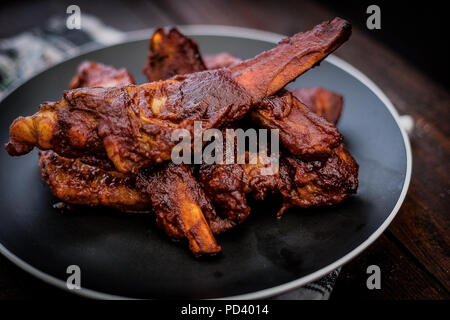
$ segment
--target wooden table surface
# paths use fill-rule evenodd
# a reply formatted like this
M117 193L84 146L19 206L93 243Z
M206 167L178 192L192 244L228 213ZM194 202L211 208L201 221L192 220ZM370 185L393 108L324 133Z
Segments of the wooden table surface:
M381 237L358 257L343 267L330 299L450 299L449 211L450 188L449 180L450 127L449 123L450 95L445 87L417 69L398 54L370 36L363 29L355 27L350 41L337 51L336 55L349 62L368 76L386 93L401 114L409 114L415 119L415 127L410 136L413 155L413 172L410 187L404 203L397 216ZM186 24L221 24L255 28L289 35L301 30L307 30L324 20L332 18L338 14L324 5L313 2L287 1L282 4L278 1L250 2L243 4L242 0L220 1L181 1L171 0L162 2L140 1L110 1L106 4L83 0L77 2L82 11L96 15L107 24L126 31L163 25ZM48 17L56 15L64 16L69 2L44 1L39 4L32 2L21 4L1 4L0 17L2 24L1 37L11 36L32 27L42 24ZM0 298L56 298L73 296L33 278L1 256L0 261ZM366 286L366 267L373 264L380 266L382 278L382 290L368 290Z

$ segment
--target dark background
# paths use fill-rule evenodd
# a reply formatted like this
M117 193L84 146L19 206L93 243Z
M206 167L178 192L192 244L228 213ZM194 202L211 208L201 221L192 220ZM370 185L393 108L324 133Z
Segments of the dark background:
M368 1L364 0L358 1L327 1L321 0L320 2L347 19L360 28L367 35L386 45L416 67L425 72L432 78L445 84L448 89L449 81L448 73L450 69L448 56L449 38L449 28L448 24L449 14L439 2L427 1ZM371 3L379 6L381 10L381 30L370 30L366 28L366 9Z
M386 93L401 114L411 114L416 124L410 135L413 154L413 175L408 193L401 209L391 225L379 239L353 261L344 266L330 299L450 299L450 249L448 212L450 208L450 112L448 45L448 12L441 2L385 1L310 1L290 0L254 1L232 0L225 1L213 0L121 1L66 0L60 1L4 1L0 3L0 38L10 37L34 27L42 26L52 16L66 16L65 11L68 5L75 4L80 6L82 12L97 16L106 24L127 31L164 25L189 24L216 24L241 26L271 31L288 35L308 29L325 20L340 16L350 21L354 26L352 38L335 54L349 62L368 76ZM49 286L30 276L0 256L0 298L58 298L72 296ZM367 278L366 267L372 264L379 265L382 271L382 290L367 290L365 283ZM367 30L366 25L366 7L372 3L381 7L381 30Z

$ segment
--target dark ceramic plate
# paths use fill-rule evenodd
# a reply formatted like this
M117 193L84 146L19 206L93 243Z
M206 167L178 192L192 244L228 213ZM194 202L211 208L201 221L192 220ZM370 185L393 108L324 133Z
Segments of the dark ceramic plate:
M352 259L370 244L384 231L399 209L407 191L411 172L411 154L408 139L399 125L397 112L384 94L365 76L342 60L331 56L318 67L301 76L292 86L322 86L342 94L345 99L345 109L338 127L345 137L345 143L360 165L360 186L357 195L339 206L309 210L291 209L280 219L275 219L276 201L256 203L249 220L232 231L217 237L223 249L219 256L194 259L185 243L174 243L157 227L151 214L143 215L125 214L107 209L87 209L80 212L61 212L53 207L57 200L41 180L37 165L37 152L18 158L9 157L5 151L0 151L0 164L2 175L0 182L0 251L19 266L38 277L59 287L66 288L67 266L75 264L81 268L81 290L74 290L80 294L93 297L174 298L220 298L224 297L257 298L272 296L303 285L324 275ZM139 82L145 82L141 70L146 60L148 40L151 30L129 36L136 40L89 52L59 64L39 74L16 89L0 102L0 116L1 142L7 142L9 125L16 116L34 114L41 102L59 100L80 62L91 60L129 69ZM248 58L272 47L282 36L245 29L214 26L189 26L181 29L198 42L203 53L229 52L241 58Z

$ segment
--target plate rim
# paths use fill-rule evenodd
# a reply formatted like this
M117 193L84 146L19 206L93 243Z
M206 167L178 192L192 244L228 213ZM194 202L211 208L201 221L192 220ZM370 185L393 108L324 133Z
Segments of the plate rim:
M342 257L330 264L305 276L277 286L253 292L226 297L214 298L218 300L229 299L262 299L282 294L300 287L320 278L349 262L363 251L370 245L382 234L392 221L398 212L405 199L410 183L412 171L412 153L409 138L405 130L400 123L400 116L394 105L382 90L369 78L363 73L344 60L331 53L325 60L354 77L362 83L380 99L391 114L402 135L406 153L406 174L401 193L394 207L389 215L375 232L351 251ZM277 43L286 36L272 32L249 28L220 25L198 25L181 25L176 27L183 32L191 36L214 36L235 37ZM68 289L65 282L34 267L17 256L0 243L0 253L13 263L30 274L49 284L64 290L84 297L100 299L135 299L106 293L90 289L84 288L73 290ZM88 53L98 50L122 44L149 39L149 35L157 28L148 28L129 32L125 32L121 40L106 46L95 43L89 43L79 47L80 51L76 55L68 57L58 63L40 71L30 78L17 82L6 93L0 101L0 103L25 83L51 68Z

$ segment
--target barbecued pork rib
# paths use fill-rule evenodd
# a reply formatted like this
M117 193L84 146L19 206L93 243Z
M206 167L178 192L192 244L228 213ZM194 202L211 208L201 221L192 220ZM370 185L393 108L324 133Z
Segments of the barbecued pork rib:
M342 112L344 100L342 96L332 91L319 87L312 87L310 88L300 88L289 89L295 97L308 107L312 111L326 120L336 126ZM208 55L203 58L206 68L211 70L213 69L228 68L242 62L242 60L225 52L214 55ZM182 74L182 69L178 68L178 74ZM196 71L201 71L205 69L199 69Z
M279 129L281 142L290 152L304 159L315 159L328 157L332 149L336 147L342 142L343 138L334 126L340 117L343 105L343 97L328 90L320 88L303 88L290 91L284 90L265 98L250 114L251 118L256 124L269 129ZM205 63L211 69L226 67L230 65L236 65L239 59L225 53L214 56L210 56ZM329 121L331 125L321 119L321 117Z
M213 206L201 187L193 176L189 168L183 164L177 165L171 162L166 162L152 169L144 170L139 173L138 180L142 188L146 190L151 199L153 211L157 214L157 224L166 231L170 237L177 239L186 237L189 242L190 250L197 256L204 254L218 253L221 249L214 238L213 234L217 234L232 228L235 224L228 220L222 219L217 215Z
M68 203L95 206L104 206L116 208L125 211L135 211L148 210L151 205L148 195L136 187L136 178L132 176L126 176L116 171L114 166L107 157L101 159L95 155L91 155L76 159L63 157L52 151L48 150L39 152L39 165L42 178L49 186L53 194L61 200ZM80 65L70 85L73 88L80 86L96 86L100 87L112 85L125 85L134 83L134 79L126 69L118 69L98 63L87 61Z
M348 39L351 33L351 25L346 21L336 17L333 21L320 24L310 31L303 33L299 33L291 37L280 41L277 47L271 50L261 53L255 58L246 60L241 63L231 67L230 69L233 74L233 78L248 91L252 97L257 96L261 99L275 93L282 88L289 82L293 80L303 73L321 62L325 57L336 49L344 42ZM255 79L262 76L262 79L255 84Z
M318 63L347 39L351 32L351 26L344 20L337 18L330 22L326 22L305 33L300 33L282 41L277 47L231 68L200 72L163 81L136 86L126 86L117 88L85 88L66 91L61 102L44 104L39 113L29 117L16 119L10 127L10 142L5 146L10 155L21 155L27 153L35 146L44 149L52 149L64 156L76 157L88 154L106 154L120 172L136 172L143 167L150 167L157 163L170 159L171 151L176 142L171 141L171 133L176 129L186 129L192 132L194 120L202 120L205 128L217 127L239 120L250 110L255 103L272 94L313 66Z
M156 216L158 226L164 229L169 236L177 239L187 237L191 251L196 257L205 254L217 253L220 249L213 235L230 229L236 223L220 218L187 166L163 165L144 172L140 172L138 177L100 168L83 163L87 159L75 159L62 157L51 151L41 151L39 164L42 177L56 197L68 203L95 206L109 206L125 211L138 211L152 209ZM106 86L115 81L117 73L127 74L127 70L118 72L115 68L92 62L84 62L79 69L71 85L89 85ZM105 167L104 160L93 157L88 162ZM131 77L121 77L122 81L132 81Z
M285 210L293 206L303 207L303 208L329 205L333 205L341 202L356 192L358 187L358 172L359 166L342 143L340 146L334 149L330 157L324 161L315 161L305 162L291 155L287 155L280 157L280 178L279 191L283 198L283 205L277 215L281 216Z
M335 92L319 87L314 87L310 88L306 88L296 89L291 90L292 94L299 100L304 104L309 107L312 111L325 119L334 125L338 122L343 109L343 97Z
M135 81L132 75L124 68L119 69L99 63L90 61L84 61L78 68L76 74L69 85L70 89L74 89L84 87L113 87L134 84Z
M226 52L215 55L207 55L202 57L199 51L198 45L195 41L179 32L176 28L171 28L167 34L163 28L158 28L153 34L149 42L149 51L146 65L143 69L143 73L147 78L149 82L161 80L166 80L174 76L209 70L224 68L229 68L242 62L242 60Z
M203 60L205 65L207 69L211 70L213 69L228 68L236 65L242 62L242 59L236 57L226 52L225 52L214 55L208 55L204 56Z
M342 96L332 91L319 87L312 87L310 88L300 88L302 89L295 88L290 90L294 96L304 104L312 111L326 120L336 126L342 112L344 100ZM215 55L206 55L203 59L207 69L215 69L226 68L240 63L242 60L226 52ZM202 69L196 70L201 72Z
M127 176L115 171L107 171L84 163L79 159L70 159L59 156L54 152L49 150L47 151L40 151L39 164L42 178L48 185L53 194L62 201L73 204L96 206L106 206L115 208L124 211L136 211L149 210L151 204L148 195L136 186L136 176Z
M197 44L189 38L181 34L177 29L172 28L167 34L162 27L155 31L150 40L149 45L149 52L146 66L144 67L143 72L147 77L150 82L168 79L177 75L193 73L198 71L202 71L206 69L203 61L200 55Z
M198 168L197 176L220 215L238 223L244 221L250 213L250 208L247 202L247 195L252 192L254 198L263 199L269 193L282 191L284 203L279 215L289 206L298 205L304 207L330 204L334 200L343 200L354 192L357 186L357 170L352 170L354 161L348 153L346 158L349 164L340 169L342 173L333 180L319 181L313 179L307 187L299 183L298 189L293 180L286 176L286 172L305 172L304 168L308 168L313 165L314 170L330 171L337 171L333 166L334 162L304 162L293 157L286 153L282 153L281 160L284 176L280 178L279 172L269 175L261 175L259 165L248 164L244 165L232 164L225 165L215 164L209 165L203 164ZM343 100L339 95L324 89L294 89L291 94L284 91L266 98L260 103L261 113L257 109L251 113L264 119L268 127L282 127L280 134L283 143L298 154L298 149L306 151L308 147L317 146L318 150L326 148L331 154L331 159L337 159L336 152L331 150L333 145L339 149L344 147L338 145L342 138L333 127L310 112L293 95L308 101L310 109L327 117L331 115L335 118L327 118L336 123L342 107ZM242 61L226 53L214 56L207 56L204 60L206 67L210 69L225 68ZM171 72L180 74L185 73L179 62L170 64L175 69ZM327 190L333 190L334 194L329 192L322 195L316 192L320 188ZM198 52L196 46L190 49L185 45L184 51ZM196 71L203 71L203 64L196 64ZM306 197L303 201L299 195L299 190ZM312 179L315 173L308 172L308 177ZM346 187L341 190L337 189L336 185ZM298 177L296 181L301 181ZM326 143L327 139L330 145Z
M285 151L280 152L278 168L265 164L259 159L256 164L249 163L243 164L204 164L200 165L196 176L219 213L224 218L240 223L246 219L250 212L250 208L247 202L247 194L258 200L264 200L267 195L278 193L282 196L283 204L277 215L281 216L284 211L293 206L305 208L331 205L339 203L356 193L358 185L358 165L344 145L340 145L332 150L330 156L324 160L304 161ZM247 152L247 158L253 155ZM266 172L262 173L261 169L265 169Z
M198 183L193 177L188 167L171 163L164 164L151 170L140 172L138 176L126 176L115 171L109 172L83 163L78 159L70 159L59 156L52 151L41 151L39 164L42 177L48 185L55 196L69 203L94 206L109 206L125 211L138 211L152 209L156 214L158 226L164 229L169 236L176 239L187 237L191 251L196 256L220 252L220 247L216 242L213 235L230 229L235 223L219 217Z
M76 74L70 83L70 89L75 89L85 87L111 87L129 85L135 84L135 80L126 68L116 69L114 67L91 61L84 61L78 68ZM84 155L79 158L83 163L99 167L107 171L114 171L115 169L114 164L107 158L106 154L94 154L92 155Z
M332 149L338 146L342 142L343 137L338 131L335 126L313 112L296 98L292 93L286 90L281 90L276 94L262 100L257 109L251 112L250 116L253 122L264 128L279 130L280 143L293 154L305 160L309 160L326 159L330 154Z
M258 153L251 153L247 151L245 155L245 164L201 164L196 171L196 176L208 196L221 216L235 223L241 223L247 218L250 213L250 208L247 202L247 195L251 195L254 199L263 200L267 194L277 191L279 176L278 167L270 172L270 163L264 163ZM254 162L250 161L252 157L256 160Z
M336 124L342 109L342 97L325 89L317 88L308 88L306 89L294 89L291 93L284 90L272 96L265 98L250 114L254 122L263 127L271 129L279 129L282 144L294 154L306 159L314 159L325 158L329 156L331 149L339 145L343 138L334 126L320 119L316 114L326 117ZM155 38L159 38L159 45L164 48L171 47L172 56L165 56L165 71L169 74L184 74L189 72L205 70L205 64L208 69L224 68L239 64L243 61L227 53L206 57L203 62L195 42L177 31L172 29L169 34L173 33L178 35L169 41L168 37L163 38L159 35L160 29L155 33L151 41ZM148 70L147 75L150 80L160 74L157 70ZM158 56L158 50L150 46L149 57ZM308 102L313 112L309 111L299 100L297 96ZM197 63L191 63L192 57L197 57ZM186 59L185 63L181 57Z

